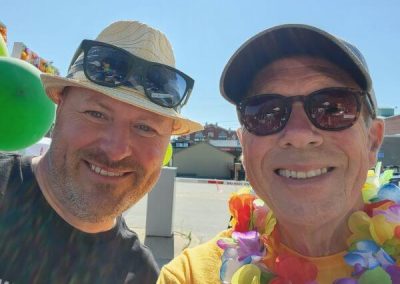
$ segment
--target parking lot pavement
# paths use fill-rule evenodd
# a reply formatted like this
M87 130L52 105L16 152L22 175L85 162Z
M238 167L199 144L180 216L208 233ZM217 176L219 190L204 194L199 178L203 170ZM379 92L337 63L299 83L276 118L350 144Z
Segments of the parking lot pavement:
M128 226L138 233L140 240L152 249L157 261L161 266L178 254L185 248L194 246L207 241L212 238L219 232L227 228L229 217L227 202L232 192L236 191L242 186L236 185L214 184L186 182L178 181L175 184L175 195L173 221L173 238L157 237L146 237L145 229L146 225L147 196L141 200L124 214Z

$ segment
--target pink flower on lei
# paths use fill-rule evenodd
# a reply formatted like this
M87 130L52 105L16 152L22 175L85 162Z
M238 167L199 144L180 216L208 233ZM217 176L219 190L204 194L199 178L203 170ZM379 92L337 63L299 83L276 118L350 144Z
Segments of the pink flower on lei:
M265 250L260 240L258 232L254 231L242 232L238 232L234 231L231 238L224 238L217 241L217 245L225 251L222 257L222 264L220 272L220 276L221 280L229 282L234 274L241 266L252 263L255 263L259 261L265 253Z

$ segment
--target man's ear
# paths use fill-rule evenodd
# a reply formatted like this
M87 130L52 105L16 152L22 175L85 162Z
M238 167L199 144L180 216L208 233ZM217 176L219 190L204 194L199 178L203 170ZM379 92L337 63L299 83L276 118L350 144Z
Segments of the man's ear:
M57 102L56 115L58 115L63 106L67 96L67 88L69 87L67 87L59 93L57 97Z
M377 159L377 155L380 147L383 141L384 135L384 121L381 119L376 119L372 120L371 125L369 129L369 166L371 167L375 166Z
M241 127L236 130L236 131L239 141L242 147L241 147L242 149L242 153L240 159L242 163L244 170L246 170L245 159L243 157L243 148L244 150L243 143L243 131L242 127Z
M242 129L240 126L236 131L240 144L242 145Z

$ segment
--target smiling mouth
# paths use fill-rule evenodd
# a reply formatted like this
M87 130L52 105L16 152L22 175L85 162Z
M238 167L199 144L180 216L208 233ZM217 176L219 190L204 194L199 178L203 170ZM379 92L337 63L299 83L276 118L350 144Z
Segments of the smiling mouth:
M324 167L326 168L322 168L308 171L297 171L286 169L279 169L275 170L275 173L280 176L287 178L296 179L306 179L315 177L323 175L333 170L335 168L331 167Z
M119 177L123 176L128 173L118 172L113 172L105 170L100 167L97 166L90 163L88 163L90 170L95 173L101 176L112 177Z

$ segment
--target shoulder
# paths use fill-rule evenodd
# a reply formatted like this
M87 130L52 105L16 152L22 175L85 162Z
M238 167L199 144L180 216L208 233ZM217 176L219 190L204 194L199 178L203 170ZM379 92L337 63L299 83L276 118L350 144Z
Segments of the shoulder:
M221 264L221 257L223 252L216 244L219 239L226 237L230 234L230 230L226 230L221 232L211 240L196 247L192 248L186 249L178 256L162 268L158 282L159 284L170 283L219 283L219 271Z
M118 227L118 240L114 240L115 244L114 248L120 250L120 253L125 255L127 257L126 259L130 264L130 266L136 269L152 272L158 274L159 271L158 266L152 253L149 248L145 245L141 243L136 233L129 228L122 217L119 217L117 221ZM131 249L127 249L128 246Z
M97 234L92 242L97 244L92 256L88 259L94 259L95 266L104 266L104 263L111 265L113 268L111 278L99 282L109 283L114 276L114 283L119 283L119 277L123 276L125 278L124 283L155 283L159 273L159 268L152 254L148 248L141 243L136 233L128 228L122 216L118 216L116 225L112 230ZM89 258L87 257L79 257L82 259Z
M185 249L181 255L181 256L187 258L192 261L199 261L213 259L217 257L218 261L222 255L223 251L217 246L217 241L222 238L229 236L231 232L231 230L224 230L217 234L215 237L208 241L204 243L193 248Z
M20 162L21 158L21 156L17 154L8 153L4 152L0 152L0 169L12 168L14 164L16 164Z
M23 180L22 176L21 165L21 156L16 154L0 152L0 193L4 195L7 188L12 180L13 183L19 183Z

